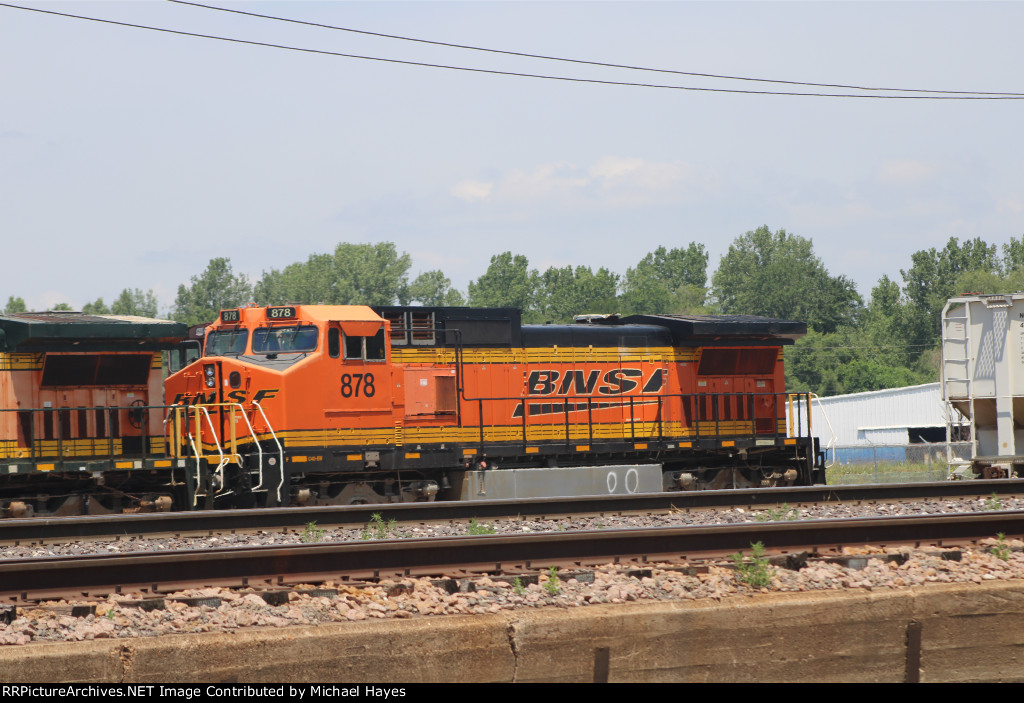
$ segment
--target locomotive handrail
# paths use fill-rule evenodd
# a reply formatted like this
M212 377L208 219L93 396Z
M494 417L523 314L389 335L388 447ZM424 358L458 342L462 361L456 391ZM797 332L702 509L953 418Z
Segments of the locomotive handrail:
M811 400L817 401L822 417L829 429L831 436L829 441L826 445L825 456L828 456L828 451L831 447L832 453L832 463L823 465L825 469L833 467L837 460L835 442L836 444L836 435L819 396L810 392L809 406ZM808 431L810 436L810 420L809 422ZM949 452L948 445L947 452Z
M7 450L10 458L37 462L51 459L61 466L71 460L75 463L105 459L111 461L121 458L165 458L173 456L165 442L162 451L156 441L165 441L165 436L150 432L147 416L150 411L161 411L165 418L162 422L166 427L166 413L175 405L114 405L110 406L68 406L33 408L0 408L0 413L14 413L18 429ZM118 419L122 412L142 414L137 432L125 429L126 425ZM127 449L124 443L130 440L138 440L138 450ZM36 428L39 417L46 418L41 433Z
M200 452L202 447L201 434L201 426L199 423L199 410L201 410L209 426L214 441L214 445L218 450L220 457L217 469L215 471L220 480L220 485L224 486L223 468L226 463L224 452L206 406L202 405L193 405L192 408L196 410L196 434L199 439L199 444ZM196 468L197 486L201 467L201 454L197 454L197 464ZM194 507L198 493L194 497ZM207 497L209 494L209 488L207 488Z
M192 447L193 453L196 458L197 463L195 485L195 490L193 490L192 505L194 509L197 505L199 494L199 482L201 478L199 469L200 465L200 458L196 444L193 440L192 434L189 432L187 436L189 443Z
M281 490L283 486L285 473L283 447L275 432L260 403L254 400L251 404L258 409L270 433L278 447L280 460L280 472L281 478L276 493L278 502L281 502Z
M221 459L215 472L224 486L223 470L227 463L233 459L241 466L241 459L237 449L237 439L235 435L236 417L236 408L244 421L256 448L258 459L258 468L259 484L250 490L257 491L269 490L263 486L265 478L263 459L264 453L257 434L241 403L214 403L190 406L202 410L213 435L214 444L220 453ZM231 409L228 419L231 436L229 454L225 456L207 408L218 408ZM279 502L284 481L283 472L284 462L283 447L261 405L253 400L252 406L259 411L278 449L282 470L282 477L277 489L276 494ZM198 450L189 432L189 440L197 457L201 459L201 427L197 410L196 415L196 433L200 446ZM198 462L197 464L197 480L198 478Z
M666 435L664 410L666 399L681 399L684 412L684 426L690 427L695 438L701 438L701 428L709 423L713 424L715 436L749 436L753 438L771 436L774 442L784 438L803 438L805 424L810 439L810 411L800 400L809 404L811 393L789 393L781 392L679 393L673 394L651 393L632 394L621 399L623 409L627 400L630 408L628 438L637 440L635 400L656 400L655 417L649 422L657 422L657 430L644 434L662 441L677 435ZM609 401L609 396L593 395L520 396L475 397L478 452L483 453L486 443L484 403L519 401L522 405L520 412L520 440L525 448L528 441L528 430L539 425L528 425L526 421L531 402L536 403L543 401L557 406L563 428L562 441L568 449L573 443L572 429L582 427L583 422L570 422L569 412L587 410L587 437L594 442L593 401ZM779 416L780 397L788 402L791 421L780 432L780 422L786 419ZM770 416L758 416L756 404L759 397L770 399L771 412ZM723 415L724 402L731 398L740 399L739 403L732 406L741 416L731 418ZM744 425L750 429L740 432L722 430L725 422ZM588 402L586 407L569 408L571 400ZM771 421L771 428L759 432L759 421ZM627 437L624 426L622 439ZM539 426L551 426L551 421Z
M263 456L264 452L253 427L248 418L243 407L240 403L228 404L229 405L237 407L240 411L242 419L244 420L257 450L258 460L258 465L257 467L259 479L258 485L249 490L256 491L265 491L266 489L262 487L264 478L263 473ZM234 413L231 414L231 422L234 423Z
M264 451L261 446L256 432L246 413L244 406L240 403L214 403L202 405L205 409L214 408L222 408L232 410L228 416L228 423L231 434L228 457L224 463L229 463L232 459L241 466L241 460L238 450L238 443L235 430L236 426L236 410L243 420L257 450L258 462L257 470L259 477L258 485L249 490L255 491L268 490L263 488L264 474L263 459ZM272 434L274 433L265 414L258 404L254 404L260 411ZM215 443L218 441L214 432ZM223 467L219 467L219 471L222 471ZM223 476L221 472L221 480Z

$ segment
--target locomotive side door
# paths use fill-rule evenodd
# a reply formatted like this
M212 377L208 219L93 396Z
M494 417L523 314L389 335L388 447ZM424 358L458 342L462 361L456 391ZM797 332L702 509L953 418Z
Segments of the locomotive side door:
M389 347L383 322L373 321L342 321L330 323L327 333L327 348L331 369L324 388L325 410L329 424L378 431L362 433L364 444L386 443L391 441L380 436L379 429L388 428L389 433L394 431L392 423L392 382L388 357Z
M618 368L614 384L618 386L620 394L621 420L623 429L622 438L627 441L674 435L667 426L680 419L670 413L670 403L662 403L658 397L663 394L668 376L667 361L661 356L651 352L647 336L620 337Z
M759 435L776 433L776 421L781 404L774 391L774 381L769 378L748 378L747 383L747 392L752 395L753 403L753 432Z

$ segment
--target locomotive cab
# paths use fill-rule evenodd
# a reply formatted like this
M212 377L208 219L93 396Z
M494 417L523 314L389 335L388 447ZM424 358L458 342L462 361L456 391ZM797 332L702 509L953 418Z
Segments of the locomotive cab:
M249 492L274 504L288 501L282 491L272 489L285 483L284 472L303 473L310 468L329 471L339 460L325 448L342 443L357 428L391 424L393 396L389 365L388 322L365 306L308 306L294 305L240 308L221 311L217 321L206 328L202 358L168 378L165 384L167 404L176 407L168 424L180 454L197 459L195 489L200 498L230 497L229 485L240 483ZM206 490L199 460L216 463ZM289 448L299 446L308 451L293 457ZM372 454L364 463L375 464Z

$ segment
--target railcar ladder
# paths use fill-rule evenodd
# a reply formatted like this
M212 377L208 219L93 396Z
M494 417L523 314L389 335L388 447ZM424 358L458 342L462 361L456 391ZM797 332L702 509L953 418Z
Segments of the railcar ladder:
M941 314L942 390L942 397L947 406L946 419L946 445L947 463L951 468L954 463L963 463L959 458L953 456L952 437L954 410L956 416L963 418L963 413L953 405L950 395L951 383L963 384L963 399L967 401L970 410L968 418L972 451L972 458L977 455L977 435L973 406L972 369L969 351L969 333L971 322L970 301L960 303L963 315L950 315L951 304L947 302Z

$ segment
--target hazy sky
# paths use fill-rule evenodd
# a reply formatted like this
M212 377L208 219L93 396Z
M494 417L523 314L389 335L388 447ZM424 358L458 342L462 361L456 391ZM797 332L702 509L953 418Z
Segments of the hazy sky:
M453 71L266 48L109 25L0 7L0 221L4 260L0 304L18 294L34 309L68 301L76 308L101 296L110 304L123 287L153 288L166 309L181 284L220 255L251 278L347 242L391 241L413 256L413 273L440 267L460 289L484 272L492 255L508 250L526 255L535 268L583 264L623 272L655 247L705 243L713 269L733 238L764 224L809 238L831 272L854 278L865 297L882 273L898 278L912 251L975 235L996 244L1024 234L1024 173L1020 132L1024 100L882 100L746 95L576 83ZM358 29L507 50L692 72L864 86L1022 93L1024 3L752 2L210 2L224 7ZM611 69L445 48L235 15L155 0L80 2L14 2L29 7L245 40L385 58L581 78L737 89L854 92Z

